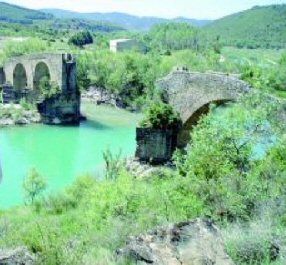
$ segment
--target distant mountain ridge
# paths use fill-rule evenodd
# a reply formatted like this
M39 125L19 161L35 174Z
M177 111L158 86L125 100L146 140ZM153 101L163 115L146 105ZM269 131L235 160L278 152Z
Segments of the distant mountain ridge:
M0 2L0 21L2 21L10 23L31 24L32 24L34 20L45 20L52 19L53 15L43 12L22 7L15 5L9 4L5 2Z
M183 22L188 23L192 25L201 27L206 25L212 22L211 20L202 20L192 19L181 17L173 19L167 19L156 17L141 17L124 13L117 12L105 13L97 13L99 12L91 13L82 13L71 11L59 9L41 9L40 11L50 14L57 18L82 19L97 21L102 21L107 22L118 25L130 30L149 30L153 25L162 23L171 22Z
M218 42L224 45L251 48L286 48L286 4L263 6L256 6L250 9L233 14L213 21L207 20L199 20L180 17L173 19L167 19L156 17L142 17L118 12L108 13L81 13L58 9L52 9L34 10L10 4L4 2L0 2L0 31L4 27L9 30L10 23L35 26L45 29L62 30L89 30L95 32L112 32L126 29L130 30L145 31L149 30L153 25L170 22L185 22L201 28L208 41L214 42Z
M30 9L15 5L9 4L5 2L0 2L0 30L4 28L9 28L9 24L19 24L23 26L31 27L36 26L43 28L50 28L58 30L82 30L86 29L95 32L111 32L120 30L124 30L122 27L108 23L100 21L91 21L84 19L70 19L56 18L51 14L46 13L41 11Z

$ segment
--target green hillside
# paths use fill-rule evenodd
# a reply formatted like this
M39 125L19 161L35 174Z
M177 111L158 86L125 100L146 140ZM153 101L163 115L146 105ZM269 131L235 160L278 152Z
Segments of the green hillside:
M62 31L72 31L89 30L93 32L112 32L116 31L123 30L123 28L106 22L86 20L84 19L71 19L55 18L52 14L48 14L40 11L29 9L18 6L0 2L0 35L7 36L12 36L17 35L22 36L27 36L52 35L62 37Z
M286 4L281 5L261 6L252 7L252 9L231 15L218 20L209 25L205 26L204 30L213 38L220 36L220 41L226 45L234 45L238 47L256 48L260 47L265 48L282 48L286 46Z
M25 8L14 5L9 4L2 2L0 2L0 21L8 22L11 23L32 24L34 20L45 20L50 19L54 16L42 12Z

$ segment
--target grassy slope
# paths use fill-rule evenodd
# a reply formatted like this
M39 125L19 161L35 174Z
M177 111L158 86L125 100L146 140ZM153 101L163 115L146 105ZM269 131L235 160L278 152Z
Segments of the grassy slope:
M285 46L286 40L286 4L282 5L276 5L260 7L255 7L249 10L231 15L218 20L209 25L204 28L211 36L215 37L220 35L223 42L227 44L241 44L248 43L249 47L253 44L255 48L255 43L260 44L265 44L265 47L278 46Z

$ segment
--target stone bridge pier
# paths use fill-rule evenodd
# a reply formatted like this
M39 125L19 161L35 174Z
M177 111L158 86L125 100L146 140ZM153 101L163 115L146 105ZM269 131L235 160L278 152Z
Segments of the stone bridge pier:
M80 117L80 94L78 90L76 76L76 62L74 58L71 54L57 54L43 53L14 57L7 61L2 69L0 67L0 83L3 87L4 100L6 96L6 102L18 102L20 98L24 97L38 103L38 107L44 123L53 124L72 124L79 123ZM51 88L56 87L60 90L50 96L45 96L44 98L41 96L40 85L44 77L51 84Z
M190 139L190 133L192 129L198 122L202 115L208 113L211 104L222 104L226 102L238 100L237 99L242 95L249 92L250 88L248 84L238 78L238 76L230 75L219 73L207 73L191 72L184 70L176 70L157 82L157 87L162 90L164 99L180 114L183 124L181 129L178 134L177 141L177 147L181 148L186 146Z

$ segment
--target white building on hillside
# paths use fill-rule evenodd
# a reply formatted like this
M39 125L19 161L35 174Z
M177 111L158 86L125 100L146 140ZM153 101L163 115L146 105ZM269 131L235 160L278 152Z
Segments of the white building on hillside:
M116 53L117 52L128 51L133 50L144 53L146 52L146 48L143 44L143 43L136 41L138 40L130 39L116 39L110 41L110 49L111 51Z

